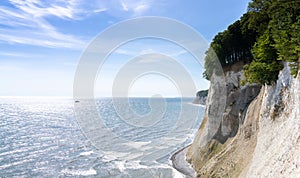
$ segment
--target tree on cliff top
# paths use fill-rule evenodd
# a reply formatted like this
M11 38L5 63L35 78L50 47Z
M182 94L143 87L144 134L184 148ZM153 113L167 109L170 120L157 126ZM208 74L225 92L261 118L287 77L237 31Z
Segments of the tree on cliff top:
M278 73L282 68L282 61L290 62L291 70L294 77L298 73L300 60L300 41L299 37L300 27L300 0L254 0L248 4L248 12L241 17L241 19L235 22L224 31L219 33L215 36L205 59L205 68L204 77L210 79L215 67L213 59L209 51L214 50L219 59L220 64L224 67L235 63L242 60L251 63L244 66L245 82L264 84L270 84L277 80Z
M205 68L206 70L203 75L206 79L210 79L212 74L215 70L217 66L221 65L222 67L231 65L237 62L242 60L246 60L250 61L252 58L251 49L255 41L257 34L253 29L249 30L247 27L249 16L246 14L239 20L230 25L226 30L217 34L214 38L210 45L210 49L206 52L205 63ZM215 54L216 56L212 55ZM215 60L218 59L218 61Z
M254 83L266 84L270 85L274 80L275 82L278 78L278 74L279 72L283 67L282 62L277 60L278 57L277 52L274 46L274 41L271 36L268 30L261 36L260 36L256 44L254 45L253 49L254 59L250 64L246 64L244 67L244 75L248 83Z
M296 76L299 69L300 52L299 48L300 44L299 38L300 24L300 1L293 0L289 1L283 0L255 0L249 4L249 13L253 13L252 17L252 21L256 21L261 22L258 17L264 17L265 22L257 26L251 26L249 27L255 29L261 33L253 48L252 52L254 55L254 61L249 65L244 66L244 74L247 82L251 83L270 84L277 80L279 71L282 69L282 65L281 61L291 62L290 64L292 75Z

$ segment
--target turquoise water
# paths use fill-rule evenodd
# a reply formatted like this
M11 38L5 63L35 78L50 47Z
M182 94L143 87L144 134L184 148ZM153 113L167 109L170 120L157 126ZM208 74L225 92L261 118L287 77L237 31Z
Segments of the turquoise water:
M169 159L170 155L177 149L191 142L193 136L200 123L204 112L204 108L190 104L193 98L171 98L163 100L167 106L160 119L155 118L149 118L155 121L150 124L142 127L131 123L115 111L113 100L109 98L95 100L98 113L106 127L110 129L113 134L123 140L127 140L137 144L144 143L152 143L162 138L166 138L170 132L174 129L174 124L180 115L182 106L190 109L190 112L199 112L199 118L196 118L194 128L184 134L187 139L176 145L172 145L170 152L164 156L157 158L156 162L142 162L125 159L124 155L119 157L115 150L111 152L102 150L96 145L85 134L77 120L74 109L74 104L81 105L82 109L88 109L88 105L84 105L84 102L76 103L71 99L51 98L0 98L0 177L81 177L85 176L94 177L173 177L179 174L171 167ZM151 106L148 98L129 98L129 105L133 112L125 117L131 118L135 115L140 116L149 116L152 110ZM161 147L155 147L149 144L151 150L160 151ZM107 144L112 148L118 147L116 143L112 142ZM127 103L123 100L117 100L121 106ZM104 134L99 139L104 138L110 136ZM160 104L154 102L154 105L160 106ZM121 114L127 113L125 109ZM88 114L85 119L90 119ZM134 155L134 153L128 153L128 155Z

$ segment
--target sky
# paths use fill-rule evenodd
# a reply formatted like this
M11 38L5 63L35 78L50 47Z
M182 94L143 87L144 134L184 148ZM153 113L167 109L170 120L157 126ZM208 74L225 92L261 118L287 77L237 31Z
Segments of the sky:
M228 25L237 20L246 12L249 0L168 0L92 0L0 0L0 96L72 96L74 77L80 58L90 43L102 32L113 25L125 20L147 16L154 16L171 18L186 24L194 29L209 43L217 33L226 29ZM111 96L114 80L120 70L134 57L150 53L162 53L173 58L189 73L196 86L197 90L208 89L209 81L202 79L203 67L197 63L193 56L180 46L165 40L145 38L128 42L120 46L108 56L105 62L99 71L95 83L94 91L96 96ZM142 76L137 76L126 91L131 96L151 96L157 94L170 97L180 95L180 88L176 84L176 79L171 79L166 76L156 73L149 73Z

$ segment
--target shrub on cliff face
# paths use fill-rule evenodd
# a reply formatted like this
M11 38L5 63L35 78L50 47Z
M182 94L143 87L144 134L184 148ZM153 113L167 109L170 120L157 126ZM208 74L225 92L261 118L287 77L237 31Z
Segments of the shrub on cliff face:
M269 63L259 62L253 62L249 65L245 65L244 68L244 75L246 79L246 82L253 83L264 84L268 84L268 85L272 84L272 82L277 80L279 71L282 69L282 65L281 65L276 62ZM244 83L241 84L245 84L245 80Z

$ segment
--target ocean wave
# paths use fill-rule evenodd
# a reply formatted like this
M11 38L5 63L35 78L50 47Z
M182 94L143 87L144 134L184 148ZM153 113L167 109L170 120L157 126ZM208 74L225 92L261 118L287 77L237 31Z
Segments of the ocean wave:
M64 174L67 174L75 176L88 176L97 175L97 171L95 169L91 168L88 170L68 170L68 169L60 171Z

